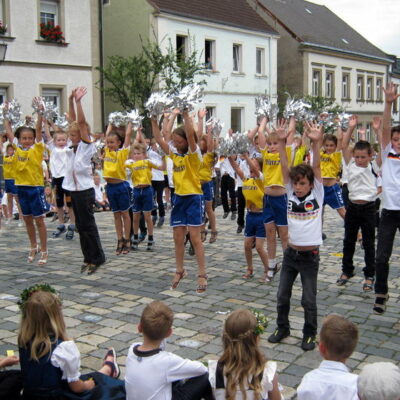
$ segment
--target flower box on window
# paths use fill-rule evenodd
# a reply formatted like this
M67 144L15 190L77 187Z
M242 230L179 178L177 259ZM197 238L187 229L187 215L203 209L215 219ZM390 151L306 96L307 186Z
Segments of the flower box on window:
M49 22L47 23L41 23L40 26L40 37L49 42L63 44L65 44L65 39L59 25L54 25L53 23Z
M0 20L0 35L4 35L7 31L7 25L4 24L3 21Z

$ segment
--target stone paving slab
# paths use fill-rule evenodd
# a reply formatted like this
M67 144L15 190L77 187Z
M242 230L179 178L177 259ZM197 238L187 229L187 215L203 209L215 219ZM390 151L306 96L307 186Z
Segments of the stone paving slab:
M262 309L271 320L267 330L260 341L267 357L278 362L280 382L286 399L295 398L295 390L305 373L319 365L321 358L317 350L305 353L299 347L302 338L303 312L301 305L301 288L297 279L293 290L291 319L291 336L279 344L268 344L267 337L275 328L276 308L276 296L279 274L271 284L260 284L257 280L262 273L261 263L254 254L256 279L245 282L241 277L245 267L242 236L236 234L235 221L222 219L222 209L217 208L218 236L217 243L205 245L209 279L207 294L199 296L195 293L197 272L195 258L185 255L189 275L174 292L169 289L174 267L174 252L171 227L166 226L155 230L156 252L148 253L142 243L137 252L119 256L113 255L116 242L111 213L98 213L96 217L108 262L92 276L80 275L81 255L78 236L69 242L63 238L49 239L49 263L42 267L26 262L28 251L26 232L15 223L0 230L0 357L9 349L17 350L19 311L16 304L20 291L29 285L45 281L56 287L61 293L68 334L75 339L82 356L82 373L99 368L106 348L111 345L117 349L123 373L126 353L131 343L140 339L136 326L144 306L155 299L165 301L175 312L173 335L168 339L168 349L184 357L201 360L216 359L221 352L221 337L223 322L230 311L243 307ZM371 314L374 295L361 293L363 253L357 246L355 261L357 275L344 287L337 287L335 282L340 272L343 231L343 223L334 211L327 209L325 215L325 232L328 237L321 248L320 272L318 282L318 317L320 325L324 316L334 312L344 315L359 325L361 337L357 348L347 364L356 373L367 363L380 360L400 363L400 275L398 269L400 262L399 238L396 238L391 264L388 309L383 317ZM47 221L50 233L57 225Z

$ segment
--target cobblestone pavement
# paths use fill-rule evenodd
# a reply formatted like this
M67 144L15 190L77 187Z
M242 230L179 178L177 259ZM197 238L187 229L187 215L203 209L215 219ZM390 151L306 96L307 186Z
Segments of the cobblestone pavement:
M148 253L142 243L137 252L117 257L113 253L116 242L111 212L96 214L102 241L109 262L91 276L79 274L82 260L78 237L71 242L63 238L49 239L49 263L43 267L26 263L28 250L25 228L18 228L14 220L11 226L3 226L0 235L0 355L5 355L7 349L17 349L17 333L20 316L16 302L20 291L29 285L45 281L56 287L61 293L68 332L75 340L81 352L83 371L98 369L107 346L114 346L123 366L129 344L140 338L135 327L145 305L155 299L164 301L171 306L175 314L173 337L168 338L168 349L182 356L200 360L215 359L221 352L221 332L226 313L237 308L244 307L262 309L271 321L261 341L267 357L278 361L281 382L286 399L295 398L295 389L304 374L319 365L321 359L317 350L305 353L299 347L302 335L303 313L300 303L301 291L297 280L293 293L291 316L292 335L280 344L270 345L266 339L275 326L276 309L276 294L279 276L269 285L257 283L262 271L261 262L255 258L255 279L245 282L241 277L245 266L242 236L236 234L236 222L222 219L221 206L216 211L219 235L216 243L206 246L209 284L207 295L196 295L196 263L194 257L186 256L189 275L176 291L169 290L174 264L174 254L171 229L167 226L155 230L156 252ZM395 242L390 279L390 298L387 311L382 317L371 314L373 295L361 293L363 254L358 247L355 258L357 274L346 287L338 288L335 283L340 271L343 225L334 211L326 210L325 231L328 237L321 249L320 271L318 283L318 306L319 325L324 316L333 312L347 316L359 325L361 335L357 349L347 364L356 372L366 363L381 360L400 361L399 262L399 239ZM49 231L55 230L56 223L47 222Z

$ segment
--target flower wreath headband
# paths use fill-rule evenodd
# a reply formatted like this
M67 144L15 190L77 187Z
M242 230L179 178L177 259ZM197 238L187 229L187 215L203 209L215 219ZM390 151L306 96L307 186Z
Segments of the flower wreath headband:
M20 295L20 299L17 303L20 309L24 316L25 316L25 311L26 303L33 293L40 291L48 292L53 294L56 298L58 302L60 305L62 304L61 299L57 291L50 285L46 283L42 283L44 284L37 284L29 287L23 290Z
M239 334L237 338L233 339L231 338L227 335L230 341L234 342L238 342L252 335L258 336L264 333L268 325L268 319L261 311L254 309L250 311L254 316L255 317L257 322L255 327L253 330L249 330L241 334Z

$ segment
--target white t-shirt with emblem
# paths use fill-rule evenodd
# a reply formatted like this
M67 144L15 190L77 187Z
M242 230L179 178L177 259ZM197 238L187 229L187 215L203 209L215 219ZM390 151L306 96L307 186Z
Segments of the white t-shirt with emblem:
M288 219L289 245L290 244L297 246L318 246L322 244L322 218L324 194L323 184L315 178L313 188L308 196L302 201L294 194L293 187L291 183L286 184L288 203L287 215Z
M390 210L400 210L400 155L395 152L390 143L383 149L382 147L382 173L383 203L382 208Z

